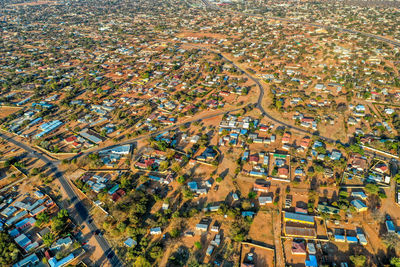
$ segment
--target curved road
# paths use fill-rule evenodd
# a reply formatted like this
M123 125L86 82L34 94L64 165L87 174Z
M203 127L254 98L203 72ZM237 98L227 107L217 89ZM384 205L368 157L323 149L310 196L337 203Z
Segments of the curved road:
M94 233L100 232L96 225L92 222L89 223L89 213L85 206L79 199L77 195L70 184L67 180L59 170L57 166L58 162L55 162L51 160L41 152L34 149L30 147L23 143L16 140L11 136L11 137L0 132L0 137L10 142L24 150L30 154L33 155L44 162L58 180L66 193L69 199L69 203L72 208L71 216L75 221L78 225L82 225L86 222L91 232ZM94 234L95 238L101 249L103 250L105 257L107 257L110 262L112 266L119 267L123 265L111 248L106 239L101 235ZM76 215L74 217L74 211L76 211Z

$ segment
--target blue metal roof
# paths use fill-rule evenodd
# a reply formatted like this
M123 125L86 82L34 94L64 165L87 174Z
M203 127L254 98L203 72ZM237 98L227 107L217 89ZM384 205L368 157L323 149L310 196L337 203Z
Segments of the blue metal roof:
M285 212L285 219L301 221L312 223L314 223L314 217L312 216L301 214L289 212Z

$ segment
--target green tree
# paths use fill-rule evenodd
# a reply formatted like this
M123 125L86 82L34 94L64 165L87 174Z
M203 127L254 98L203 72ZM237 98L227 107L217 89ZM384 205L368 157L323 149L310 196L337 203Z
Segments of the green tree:
M163 251L162 247L161 247L157 245L158 246L153 246L151 249L149 254L151 258L155 260L159 258L163 255Z
M151 267L151 265L149 261L143 256L139 256L139 258L138 256L133 264L134 267Z
M43 236L43 241L45 245L45 246L49 247L54 243L55 239L55 235L51 232L48 233Z
M200 250L202 248L202 244L198 241L197 240L194 244L197 249Z
M17 260L19 253L19 251L17 247L8 234L1 232L0 235L0 266L9 266L16 260Z
M63 219L67 218L69 215L67 210L66 209L62 209L58 212L57 216L58 218Z
M39 227L43 224L47 224L50 220L49 214L47 212L43 212L39 214L38 214L36 218L37 219L35 223L35 225Z
M368 183L365 187L365 190L370 194L374 195L378 194L379 190L379 187L377 185L369 183L369 185Z
M186 180L184 176L179 176L177 179L178 182L182 184L185 183Z
M391 258L390 263L392 266L396 267L400 267L400 258L394 257L395 258Z
M366 261L366 257L363 255L352 255L354 256L350 256L350 260L351 260L355 267L361 267L365 265Z

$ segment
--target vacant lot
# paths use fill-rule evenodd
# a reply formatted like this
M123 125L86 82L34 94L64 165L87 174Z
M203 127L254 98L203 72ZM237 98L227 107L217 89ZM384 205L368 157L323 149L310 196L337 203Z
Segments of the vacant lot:
M270 211L259 211L255 217L250 229L249 234L250 238L255 241L266 244L267 245L273 245L274 243L274 238L272 218Z
M4 118L20 110L22 108L18 107L9 107L4 106L0 107L0 119Z
M247 244L242 244L241 263L245 259L247 254L249 253L253 253L254 263L255 267L270 267L274 266L274 253L273 249L269 249L261 247L245 243Z

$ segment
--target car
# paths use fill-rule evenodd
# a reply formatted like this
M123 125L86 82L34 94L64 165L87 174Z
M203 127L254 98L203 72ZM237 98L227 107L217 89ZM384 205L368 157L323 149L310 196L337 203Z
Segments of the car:
M214 187L214 191L217 191L219 189L219 185L217 185Z

